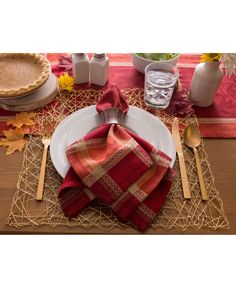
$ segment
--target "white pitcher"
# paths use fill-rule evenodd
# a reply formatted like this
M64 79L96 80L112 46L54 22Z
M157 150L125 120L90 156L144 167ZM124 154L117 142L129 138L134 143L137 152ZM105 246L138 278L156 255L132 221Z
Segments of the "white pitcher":
M203 107L207 107L213 104L216 93L221 81L223 77L223 72L221 68L220 67L220 62L218 61L211 61L213 62L208 62L200 63L196 66L192 80L190 88L190 98L194 103L197 106Z

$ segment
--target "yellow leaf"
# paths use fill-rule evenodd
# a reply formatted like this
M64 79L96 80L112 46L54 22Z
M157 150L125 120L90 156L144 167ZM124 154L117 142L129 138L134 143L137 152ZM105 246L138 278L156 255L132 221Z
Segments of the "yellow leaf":
M7 140L11 141L19 139L23 139L23 138L25 134L25 132L24 128L16 128L14 129L4 130L3 132L5 136L7 139Z
M74 83L75 85L75 81L74 77L72 77L67 73L62 74L64 75L60 75L59 79L58 79L60 87L62 90L66 90L70 92L72 91L73 87Z
M5 154L9 155L16 151L20 151L21 152L26 142L23 138L24 138L25 133L24 128L14 128L16 129L11 129L3 131L4 134L6 138L0 139L0 146L7 147L7 153Z
M26 142L23 138L19 139L18 139L10 141L6 139L1 139L0 142L0 146L7 147L8 147L7 150L6 154L9 155L16 151L17 151L21 152L24 147L24 146Z
M7 122L7 125L12 125L19 128L23 126L24 125L29 126L34 125L34 121L31 118L35 117L38 114L33 112L30 113L26 112L22 112L15 115L17 116L13 119L9 119Z

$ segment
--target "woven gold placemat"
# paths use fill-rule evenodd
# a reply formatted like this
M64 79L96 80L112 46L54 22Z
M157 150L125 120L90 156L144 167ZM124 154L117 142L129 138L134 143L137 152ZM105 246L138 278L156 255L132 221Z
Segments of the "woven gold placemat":
M51 227L62 225L71 227L76 226L86 228L96 227L101 228L101 232L104 232L104 228L111 229L117 227L126 229L129 224L121 222L113 213L111 210L97 201L95 201L79 215L75 218L71 219L64 217L57 200L57 194L62 180L56 171L49 156L48 158L45 181L44 197L42 203L35 200L37 188L43 148L40 135L45 132L45 126L50 127L49 129L53 129L63 119L68 115L79 109L96 103L102 92L94 90L78 90L68 94L60 94L54 102L49 108L38 110L37 123L34 132L39 136L29 136L29 140L24 152L22 168L17 184L17 189L14 195L13 201L7 223L12 226L17 227L28 226L37 227L41 225L48 225ZM186 201L183 197L181 180L179 172L179 164L177 159L174 168L176 173L176 177L171 190L165 203L161 210L152 223L152 228L161 227L165 229L175 228L181 231L191 228L199 229L204 227L210 229L228 229L229 225L223 208L223 204L218 191L215 186L214 180L204 145L204 141L202 139L199 149L205 182L209 195L209 201L202 201L197 173L195 163L194 156L191 150L183 145L192 198ZM143 101L143 89L125 89L121 91L126 97L130 105L136 106L148 110ZM172 117L163 111L157 111L157 116L170 128L172 121ZM197 121L195 115L191 115L179 121L183 130L186 123Z

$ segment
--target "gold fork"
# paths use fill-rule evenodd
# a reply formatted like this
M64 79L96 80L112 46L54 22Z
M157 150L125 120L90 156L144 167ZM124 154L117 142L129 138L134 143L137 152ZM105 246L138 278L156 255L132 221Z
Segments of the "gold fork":
M44 135L42 139L42 142L44 146L43 153L39 178L39 180L37 192L36 200L42 200L43 194L44 181L45 175L45 171L47 158L47 154L48 148L50 144L51 138L49 135Z

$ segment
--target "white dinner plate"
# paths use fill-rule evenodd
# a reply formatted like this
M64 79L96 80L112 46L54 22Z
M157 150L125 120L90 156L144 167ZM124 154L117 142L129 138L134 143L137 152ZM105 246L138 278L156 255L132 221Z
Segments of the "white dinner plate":
M58 173L64 178L70 166L69 162L65 154L65 150L68 145L81 138L100 125L102 122L101 116L97 113L95 104L93 105L74 112L60 123L55 130L52 136L50 147L50 153L53 164ZM135 133L169 156L172 160L170 165L173 167L176 156L176 149L171 134L168 129L162 121L148 112L133 106L129 106L129 110L122 123L124 127Z

